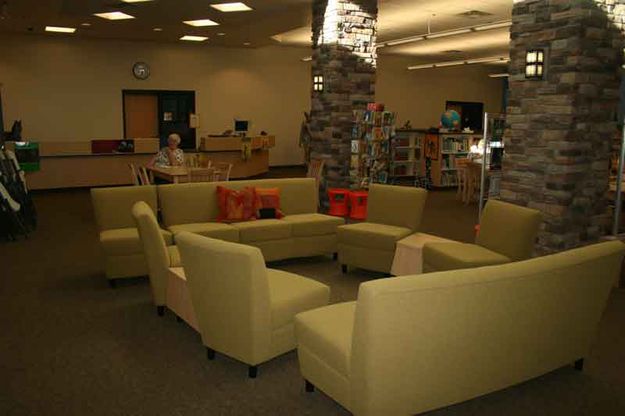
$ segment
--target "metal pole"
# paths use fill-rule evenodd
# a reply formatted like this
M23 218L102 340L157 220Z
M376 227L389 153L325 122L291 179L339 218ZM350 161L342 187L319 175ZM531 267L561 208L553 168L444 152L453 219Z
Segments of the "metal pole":
M622 204L622 195L621 190L622 186L623 173L625 165L625 124L622 128L622 136L621 149L618 169L616 181L616 195L615 208L613 230L613 235L616 236L619 231L620 220Z
M488 151L487 153L489 143L488 134L488 121L489 117L488 113L484 113L484 130L483 135L484 145L482 161L481 174L480 190L480 194L478 202L478 224L481 224L481 220L483 207L483 201L485 193L486 166Z

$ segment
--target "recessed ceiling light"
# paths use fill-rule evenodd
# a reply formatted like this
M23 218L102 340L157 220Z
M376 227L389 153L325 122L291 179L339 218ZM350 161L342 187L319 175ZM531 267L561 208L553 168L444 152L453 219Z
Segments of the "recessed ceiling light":
M250 46L251 44L251 42L244 42L243 45L246 46Z
M152 0L121 0L122 2L129 3L136 3L145 2L154 1Z
M80 24L82 25L81 26L87 27L91 26L91 23L85 22Z
M161 32L164 30L161 28L157 27L152 29L154 30L153 31L157 32Z
M208 38L209 37L199 36L185 35L180 38L180 40L188 41L192 41L199 42L206 41Z
M74 33L76 30L76 28L65 27L47 26L46 25L45 30L45 31L49 32L64 33Z
M201 19L199 20L186 21L182 22L184 23L191 26L199 27L212 26L216 26L220 24L216 22L209 19Z
M135 17L122 12L116 11L114 12L100 13L96 13L94 14L95 16L109 20L119 20L134 19Z
M219 32L218 34L217 32L217 36L224 36L227 34L223 32Z
M227 3L213 4L209 5L213 8L218 10L222 12L237 12L250 11L254 9L241 2L230 2L232 3Z

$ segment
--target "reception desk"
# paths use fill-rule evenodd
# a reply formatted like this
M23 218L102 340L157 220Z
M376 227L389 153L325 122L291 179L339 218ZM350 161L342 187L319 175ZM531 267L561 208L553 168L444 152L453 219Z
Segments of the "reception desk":
M94 153L93 150L99 150L107 140L97 140L77 142L39 142L39 170L25 173L30 190L84 187L126 185L131 184L130 163L144 167L159 150L159 139L134 139L134 152L120 152ZM262 136L245 138L237 137L209 137L203 138L197 151L185 150L185 156L207 158L213 163L224 162L233 164L231 179L245 178L261 175L269 170L269 149L275 146L275 136ZM250 144L248 151L244 153L244 143ZM12 143L6 143L9 149L13 148Z
M213 164L218 163L230 163L234 165L230 175L231 179L238 179L247 178L260 175L269 171L269 149L275 146L275 136L236 137L209 136L201 139L200 145L197 154L200 160L210 160ZM248 146L247 153L244 149L244 146Z

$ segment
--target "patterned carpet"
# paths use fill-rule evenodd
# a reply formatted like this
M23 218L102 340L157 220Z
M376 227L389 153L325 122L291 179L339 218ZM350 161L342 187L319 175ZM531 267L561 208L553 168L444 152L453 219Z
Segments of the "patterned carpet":
M114 290L109 288L102 274L97 237L88 190L42 192L34 198L40 213L40 227L28 240L12 243L0 243L0 258L3 269L0 281L0 415L344 415L349 414L321 392L305 393L294 352L260 366L258 379L250 380L244 365L222 356L210 363L207 359L198 334L184 324L177 323L172 313L160 318L154 313L146 278L125 281ZM599 331L597 343L583 373L564 368L526 383L467 402L435 411L430 415L625 415L625 290L613 292ZM477 213L474 206L466 207L456 201L452 192L431 192L424 217L423 230L446 237L470 242ZM356 299L358 283L380 276L357 270L342 276L337 264L328 257L283 261L272 266L314 278L332 286L332 302Z

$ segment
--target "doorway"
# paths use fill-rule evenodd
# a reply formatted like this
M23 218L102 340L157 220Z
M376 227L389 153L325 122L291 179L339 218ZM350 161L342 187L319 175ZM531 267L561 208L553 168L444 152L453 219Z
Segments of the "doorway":
M166 146L168 136L173 133L180 135L181 139L180 148L185 149L196 149L196 129L191 126L191 115L195 113L195 91L134 90L123 90L124 138L145 138L158 137L160 141L160 147Z

